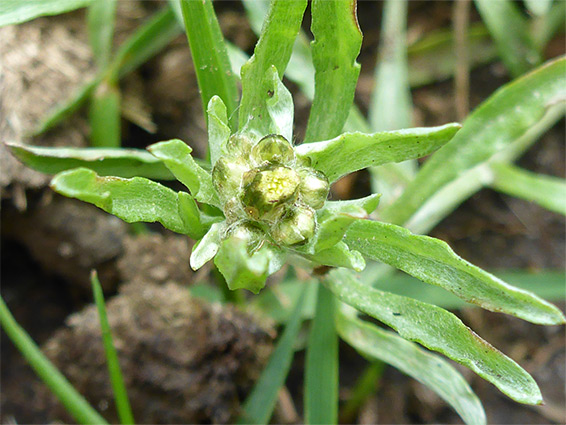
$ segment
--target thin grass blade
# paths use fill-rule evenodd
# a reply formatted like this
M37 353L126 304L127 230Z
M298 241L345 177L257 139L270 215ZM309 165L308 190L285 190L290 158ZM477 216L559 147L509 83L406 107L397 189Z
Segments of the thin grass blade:
M27 361L37 374L61 402L76 421L81 424L107 424L106 420L95 410L90 405L83 397L68 381L64 376L47 358L31 338L19 324L14 319L3 299L0 296L0 322L5 332Z
M5 0L0 1L0 27L8 25L19 24L43 16L48 16L62 14L77 9L89 6L94 0Z
M106 148L118 148L121 144L121 121L120 104L121 98L118 86L107 82L102 82L97 88L91 99L89 111L89 120L91 128L90 138L90 142L93 147Z
M89 35L89 40L99 69L103 69L109 62L111 56L117 0L95 0L89 6L87 16L87 24Z
M94 269L91 273L91 282L94 298L98 311L103 342L108 368L119 418L122 424L134 424L134 418L131 409L125 385L121 371L117 352L113 342L110 326L108 320L102 289L98 277L97 273Z

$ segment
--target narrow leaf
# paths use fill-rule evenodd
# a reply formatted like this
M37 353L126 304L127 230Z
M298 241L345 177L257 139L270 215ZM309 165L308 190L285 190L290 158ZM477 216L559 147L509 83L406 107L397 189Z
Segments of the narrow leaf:
M115 177L100 177L94 171L82 168L63 172L55 176L51 183L52 189L62 195L78 199L93 204L107 212L112 214L129 223L140 222L159 222L168 229L178 233L186 234L189 230L179 213L178 198L177 193L172 190L153 181L138 177L127 179Z
M317 252L330 248L342 240L348 228L357 218L355 216L344 214L337 214L339 215L334 215L324 220L319 222L316 239L314 246L314 251Z
M334 267L343 267L352 269L359 272L365 268L366 263L362 255L358 252L354 250L350 250L348 246L343 242L338 242L338 243L329 248L319 251L314 254L301 254L306 258L312 261L316 265L320 265Z
M208 123L208 141L211 163L213 166L222 154L223 149L230 136L230 128L229 126L226 107L220 97L215 95L210 100L207 107Z
M114 26L117 0L97 0L91 2L88 9L87 18L87 24L89 35L89 39L98 68L101 69L107 65L110 59L112 48L112 43L114 32Z
M282 78L289 60L294 42L300 27L307 2L306 0L273 0L260 37L251 59L241 69L242 89L242 96L239 114L239 130L246 128L257 133L262 136L269 134L271 119L267 110L266 100L270 98L268 93L271 89L272 83L264 78L267 72L273 65L277 69L279 78Z
M220 222L213 224L204 236L193 248L190 258L190 265L193 270L197 270L213 258L217 253L220 247L221 243L226 227L225 222Z
M337 317L337 327L340 337L362 354L373 360L379 360L389 364L422 383L434 391L456 410L467 425L479 425L486 424L485 412L480 401L462 376L450 363L389 331L387 331L367 322L339 313Z
M163 161L176 178L188 188L192 194L198 201L216 206L221 206L212 183L212 179L211 174L198 165L191 155L192 149L185 143L177 138L169 141L161 142L152 145L147 148L153 155Z
M43 16L48 16L60 14L88 6L93 0L3 0L0 3L0 27L8 25L19 24Z
M121 146L121 124L120 101L120 94L118 86L107 82L102 82L97 88L91 100L89 111L89 119L91 127L90 142L93 147L99 147L116 148Z
M487 0L475 0L475 4L497 45L500 56L512 75L516 77L521 75L540 63L541 59L541 54L537 49L529 31L527 20L521 13L517 5L513 2L509 0L499 0L495 1Z
M351 249L355 249L371 259L381 261L405 272L427 283L440 286L468 302L491 311L506 313L537 324L560 324L565 323L564 315L556 307L533 294L513 287L494 276L458 257L445 242L426 236L413 235L407 229L390 224L367 220L360 220L351 225L346 235L345 241Z
M415 178L398 199L380 213L384 220L399 224L403 224L436 192L465 172L490 159L495 155L503 151L520 138L545 117L546 112L554 106L566 100L566 58L559 58L502 87L470 115L454 139L427 160Z
M453 314L438 307L404 297L377 290L363 284L348 271L336 269L328 274L325 283L334 294L342 301L391 327L398 332L400 336L408 340L417 342L432 350L440 352L455 361L469 368L483 378L492 383L515 401L528 404L542 404L542 397L539 389L533 378L516 363L482 339L467 327Z
M103 292L96 272L94 269L91 273L91 283L95 302L97 307L106 359L119 418L122 424L134 424L134 418L131 409L125 385L121 371L117 352L113 342L111 331L107 316Z
M65 377L49 360L26 332L16 321L9 310L3 299L0 296L0 322L7 335L11 340L36 373L60 401L74 419L81 424L107 424L104 418L95 410L89 404L83 397L68 381Z
M430 154L449 141L461 127L455 123L438 127L424 128L418 128L370 134L357 133L345 133L331 140L300 145L296 149L297 155L301 157L308 157L312 162L312 167L324 173L331 182L335 181L343 175L371 166L375 166L391 162L399 162L424 156Z
M528 9L534 14L538 16L542 16L548 13L550 9L552 4L552 0L525 0L525 3Z
M494 173L494 180L491 186L498 191L530 201L535 202L543 207L555 212L566 215L566 180L555 177L533 173L512 165L499 163L495 163L490 166Z
M343 201L327 201L319 213L319 215L334 214L338 214L340 213L352 215L361 218L365 218L375 210L379 204L380 198L380 194L373 194L366 197L358 199Z
M232 72L220 27L217 20L211 0L196 1L192 0L180 0L185 27L201 96L203 111L207 111L207 106L211 98L216 95L220 97L226 106L232 129L236 128L234 120L238 117L234 114L237 104L238 92L235 78Z
M305 423L310 424L337 424L338 402L338 340L334 318L335 308L335 296L325 287L319 284L316 312L311 328L306 355L305 376L305 393L304 397Z
M5 143L14 155L27 166L35 170L49 174L56 174L63 171L81 167L90 169L103 176L114 176L126 178L138 176L150 179L167 180L174 180L174 177L161 161L146 151L133 149L65 148L39 147L13 143Z
M304 142L313 142L330 139L337 136L342 130L352 104L360 68L356 60L361 48L362 36L357 20L356 0L338 0L334 1L314 0L312 4L312 23L311 28L314 38L312 45L312 56L315 69L315 95L311 109Z
M276 403L278 394L280 389L284 384L292 363L294 352L294 345L302 323L302 312L304 297L304 293L307 287L303 287L303 294L297 300L293 312L290 316L283 333L268 363L247 399L242 407L243 413L237 424L268 424Z
M281 135L291 142L293 139L293 125L294 109L293 100L291 94L283 84L278 75L276 67L273 66L268 69L265 79L269 81L271 88L267 94L266 107L272 121L270 133Z

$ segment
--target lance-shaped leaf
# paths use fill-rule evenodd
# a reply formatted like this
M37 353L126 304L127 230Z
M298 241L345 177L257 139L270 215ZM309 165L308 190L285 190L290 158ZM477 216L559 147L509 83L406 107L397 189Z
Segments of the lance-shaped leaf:
M316 0L312 2L312 23L311 28L314 38L312 45L312 56L315 69L315 94L310 114L305 137L305 142L314 142L335 137L341 132L352 104L360 67L356 60L361 48L362 36L357 20L356 1L352 0L338 0L334 1Z
M225 221L213 224L204 236L193 248L190 258L190 265L193 270L197 270L213 258L218 252L226 227Z
M376 166L391 162L400 162L421 157L430 154L452 139L461 126L456 123L438 127L424 128L418 128L370 134L358 133L345 133L333 139L325 141L300 145L295 149L298 157L309 158L312 163L312 167L324 173L331 182L346 174L371 166Z
M176 192L158 183L143 178L137 177L126 179L115 177L100 177L94 171L82 168L62 172L54 177L51 183L52 190L65 196L74 198L93 204L107 212L112 214L129 223L140 222L159 222L168 229L178 233L187 234L190 230L179 212L178 197Z
M272 82L265 78L267 72L273 65L277 70L281 79L291 55L294 42L300 27L307 2L306 0L273 0L260 37L251 59L241 69L242 89L242 96L239 114L239 130L246 128L263 135L270 134L271 119L267 109L266 102L269 98Z
M254 253L249 255L246 241L236 237L231 236L222 241L218 251L214 259L215 264L226 280L227 285L231 290L240 289L246 289L256 294L264 287L268 276L278 270L283 264L283 260L280 253L266 244Z
M566 215L566 180L555 177L533 173L512 165L501 163L494 163L490 167L494 174L494 179L491 186L498 191L527 200L535 202L543 207L555 212Z
M509 70L515 77L519 76L538 64L541 60L541 56L530 34L528 23L526 17L522 16L521 12L516 4L509 0L500 0L496 1L484 0L475 0L475 4L497 45L499 53L503 61Z
M380 213L384 220L398 224L404 224L434 194L459 176L483 162L490 160L493 156L503 151L524 135L539 122L551 108L566 99L566 58L560 58L547 64L501 88L469 116L454 139L427 160L414 179L399 198Z
M268 70L265 77L271 84L271 88L267 93L266 107L272 121L270 133L283 135L287 140L292 141L293 131L293 123L294 111L293 100L291 94L283 84L278 75L276 67L272 66Z
M373 194L366 197L354 200L340 201L327 201L323 207L318 213L319 217L324 217L328 214L347 214L361 218L365 218L375 210L379 204L381 194Z
M68 148L39 147L12 143L6 143L14 155L27 166L35 170L49 174L56 174L63 171L81 167L90 169L103 176L116 176L126 178L138 176L151 179L166 180L174 180L174 176L160 160L144 150L130 149Z
M211 163L213 166L222 154L223 149L230 136L231 131L228 122L226 107L219 96L213 96L210 100L207 107L208 121L208 140Z
M214 11L212 0L195 1L191 0L180 0L184 23L197 78L204 112L210 100L214 95L218 95L226 105L229 117L233 117L232 122L234 129L236 115L232 115L237 105L238 92L235 77L232 72L221 30Z
M383 361L422 383L434 391L455 409L467 425L480 425L486 423L485 413L480 401L463 377L450 363L391 332L369 323L339 312L336 319L338 333L342 339L362 354L370 359Z
M409 230L395 225L368 220L360 220L351 225L346 235L345 241L351 249L357 250L367 257L383 262L401 270L427 283L440 286L468 302L472 303L491 311L507 313L534 323L547 325L564 323L565 319L560 310L531 293L511 286L487 272L469 263L456 255L446 243L440 240L426 236L413 235Z
M455 361L469 368L483 378L497 386L502 392L520 403L542 404L542 397L539 389L533 378L516 363L478 336L453 314L441 308L405 297L377 290L363 284L350 271L337 269L328 273L325 283L340 300L393 328L405 339L417 342L432 350L440 352Z
M312 261L316 265L321 265L333 267L343 267L352 269L356 271L362 271L365 267L366 263L362 255L358 251L352 250L343 242L338 242L338 243L329 248L317 252L313 254L302 253L302 256Z
M43 16L48 16L60 14L84 7L89 5L94 0L28 0L24 1L18 0L2 0L0 3L0 27L8 25L18 24Z
M212 182L211 174L198 165L191 155L192 149L185 143L177 138L169 141L161 142L152 145L147 148L153 155L163 161L176 178L188 188L197 201L220 207L220 203Z
M348 228L358 217L346 214L337 214L320 221L317 231L316 240L314 244L314 252L318 252L332 247L342 240Z

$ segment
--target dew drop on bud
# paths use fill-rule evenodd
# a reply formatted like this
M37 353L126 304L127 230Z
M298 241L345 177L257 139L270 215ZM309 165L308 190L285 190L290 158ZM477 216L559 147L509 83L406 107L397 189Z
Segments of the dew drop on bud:
M299 188L301 200L309 206L315 209L319 209L323 207L328 195L330 186L328 180L324 174L312 169L302 169L297 172L301 178L301 182Z
M293 162L294 158L294 151L291 143L282 136L278 135L268 135L262 139L255 145L253 147L251 153L251 158L259 165L268 162L283 164L289 164Z

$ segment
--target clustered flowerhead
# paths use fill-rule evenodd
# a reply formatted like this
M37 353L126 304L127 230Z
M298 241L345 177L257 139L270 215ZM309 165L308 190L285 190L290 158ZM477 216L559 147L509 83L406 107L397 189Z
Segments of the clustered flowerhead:
M265 240L270 240L281 246L292 246L306 243L314 236L317 224L315 210L323 207L329 191L329 180L321 173L313 169L303 160L297 158L290 142L281 135L269 135L254 143L248 136L237 134L231 136L226 146L224 155L219 158L212 171L213 184L223 204L229 234L247 241L250 251L258 250Z

